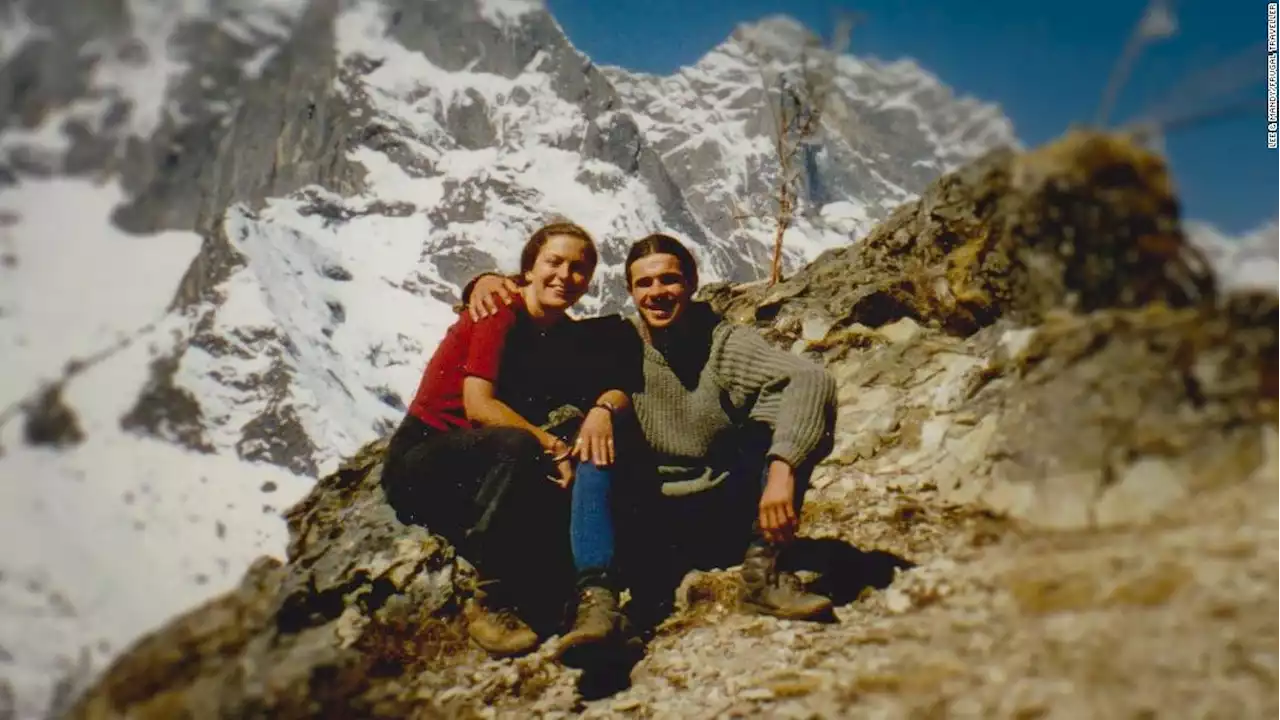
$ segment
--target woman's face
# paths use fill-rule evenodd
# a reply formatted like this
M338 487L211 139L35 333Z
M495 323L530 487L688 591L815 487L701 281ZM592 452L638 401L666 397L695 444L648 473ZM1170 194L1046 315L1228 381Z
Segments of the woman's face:
M651 328L666 328L675 323L689 303L692 293L676 255L657 253L640 258L630 265L631 282L630 294L644 322Z
M531 269L524 274L534 296L541 307L547 310L564 310L575 304L587 291L594 268L589 257L587 242L573 235L557 234L549 237L540 250Z

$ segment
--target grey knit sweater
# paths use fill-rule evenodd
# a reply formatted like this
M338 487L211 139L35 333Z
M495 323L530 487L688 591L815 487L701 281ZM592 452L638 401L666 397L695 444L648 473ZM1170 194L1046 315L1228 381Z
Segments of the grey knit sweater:
M720 320L711 331L711 350L692 387L687 387L660 351L647 341L644 346L644 388L633 396L634 410L649 446L656 452L664 495L682 495L703 491L725 480L738 439L734 434L746 420L762 421L773 430L767 454L796 467L820 458L816 455L829 445L834 428L836 393L834 380L821 366L769 345L754 329Z

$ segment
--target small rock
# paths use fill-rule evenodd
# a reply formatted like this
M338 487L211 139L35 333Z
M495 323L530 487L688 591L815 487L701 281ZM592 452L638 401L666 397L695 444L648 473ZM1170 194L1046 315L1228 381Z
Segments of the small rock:
M823 489L831 485L837 478L837 474L832 468L820 467L815 471L813 476L810 481L811 488L819 490Z
M885 592L884 602L887 609L892 613L897 614L901 614L906 612L912 608L913 602L910 596L896 588L891 588Z
M1146 522L1174 504L1186 498L1189 493L1189 481L1184 470L1169 461L1159 458L1139 459L1126 470L1119 482L1107 488L1097 502L1095 508L1095 521L1099 527L1109 527L1132 523Z
M892 323L879 327L877 331L890 342L894 344L900 344L908 342L915 338L919 333L921 329L918 323L909 317L904 317Z
M26 413L24 428L24 437L28 444L61 448L71 447L84 441L85 435L77 415L65 402L62 396L62 383L55 383L46 387L35 400L26 403L23 407Z
M344 282L352 280L354 276L345 268L337 265L329 264L322 267L321 274L330 279L337 281Z
M1022 356L1036 332L1036 328L1007 329L1001 336L999 341L1000 346L1011 360L1016 360Z
M830 318L823 316L811 315L804 318L801 325L801 335L802 339L808 342L817 342L823 340L829 332L833 324Z

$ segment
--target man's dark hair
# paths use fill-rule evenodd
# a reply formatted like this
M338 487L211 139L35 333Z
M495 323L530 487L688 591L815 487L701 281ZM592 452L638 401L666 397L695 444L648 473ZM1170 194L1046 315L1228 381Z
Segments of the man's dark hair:
M634 262L648 256L658 254L667 254L676 257L682 273L691 294L698 288L698 273L696 260L690 251L678 240L672 236L660 233L653 233L632 244L626 258L624 272L628 290L630 290L632 281L631 267Z

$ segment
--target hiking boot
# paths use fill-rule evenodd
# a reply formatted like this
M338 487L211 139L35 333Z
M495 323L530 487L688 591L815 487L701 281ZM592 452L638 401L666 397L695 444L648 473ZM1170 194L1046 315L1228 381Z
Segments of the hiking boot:
M618 593L608 587L590 585L581 589L573 627L562 637L559 649L560 659L566 664L578 666L588 663L590 654L588 649L618 638L624 627L624 619L620 610Z
M804 591L795 575L777 571L777 560L779 548L775 545L757 542L752 544L747 550L740 574L747 588L742 603L749 610L784 619L809 620L832 613L833 605L829 598Z
M497 657L506 657L527 654L536 648L539 642L537 634L508 608L494 608L486 605L483 593L477 593L477 596L466 600L463 607L463 615L466 622L468 635L480 647L491 655Z

